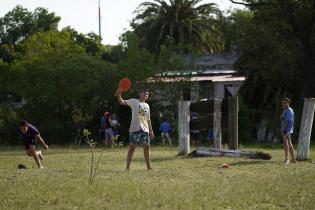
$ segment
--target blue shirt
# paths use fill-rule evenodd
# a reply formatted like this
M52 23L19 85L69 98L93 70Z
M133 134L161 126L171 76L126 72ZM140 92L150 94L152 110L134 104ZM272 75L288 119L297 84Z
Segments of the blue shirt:
M159 131L163 133L167 133L171 131L171 129L169 123L165 122L162 122L160 125Z
M103 115L100 119L100 121L101 127L105 127L106 125L106 119Z
M292 108L290 107L288 107L288 108L284 110L281 116L281 131L284 133L291 133L289 134L293 133L294 123L294 112ZM285 125L285 124L287 124L286 128Z
M212 140L214 137L213 129L209 128L207 134L207 140Z
M101 128L111 128L111 123L110 125L109 117L106 117L102 116L100 120Z

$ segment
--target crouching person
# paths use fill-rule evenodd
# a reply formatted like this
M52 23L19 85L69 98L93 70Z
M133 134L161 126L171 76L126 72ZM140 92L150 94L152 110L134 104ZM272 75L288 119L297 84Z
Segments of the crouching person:
M33 157L38 167L38 168L42 169L43 167L41 163L41 160L43 160L43 157L41 151L36 151L35 148L36 143L38 142L46 149L48 149L48 146L44 141L40 135L39 131L32 125L26 121L24 120L22 120L19 125L18 129L17 130L18 132L21 136L24 142L25 148L26 151L29 156Z

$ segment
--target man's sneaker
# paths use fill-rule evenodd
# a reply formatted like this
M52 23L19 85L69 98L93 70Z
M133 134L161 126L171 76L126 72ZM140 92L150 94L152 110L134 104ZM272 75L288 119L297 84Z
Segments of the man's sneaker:
M44 169L44 167L42 166L40 166L39 169Z
M288 159L284 161L284 164L287 165L290 163L290 160Z

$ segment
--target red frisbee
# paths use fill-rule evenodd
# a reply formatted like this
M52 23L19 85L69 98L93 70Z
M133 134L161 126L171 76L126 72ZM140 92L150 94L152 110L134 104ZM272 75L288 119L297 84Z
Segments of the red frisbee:
M230 167L230 165L228 164L225 164L221 165L221 168L225 168L226 169Z
M127 91L129 90L131 86L131 82L129 78L126 77L126 78L121 79L119 83L119 88L123 91Z

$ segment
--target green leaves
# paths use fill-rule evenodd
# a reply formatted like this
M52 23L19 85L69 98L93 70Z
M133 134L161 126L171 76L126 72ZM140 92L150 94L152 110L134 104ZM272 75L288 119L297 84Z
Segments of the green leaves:
M46 9L42 8L38 8L33 12L28 11L27 9L20 6L18 6L0 18L0 58L7 62L13 62L14 59L16 59L15 53L12 53L12 50L21 53L21 50L18 45L24 41L33 34L40 31L42 32L44 31L57 30L58 25L60 18L53 13L49 13Z
M97 143L97 142L90 138L91 134L91 133L88 129L84 128L82 132L83 136L86 138L86 142L88 143L90 147L95 148L95 147Z
M87 129L84 128L83 131L83 136L87 138L91 135L91 132Z
M62 142L67 138L70 142L74 130L87 124L92 122L96 113L102 108L104 101L108 98L113 98L113 94L115 87L113 77L117 71L115 66L103 61L98 57L87 55L83 47L73 41L72 37L67 31L59 32L54 30L49 32L38 32L27 39L22 45L24 53L20 55L20 60L13 65L19 68L19 89L18 87L19 94L27 99L27 103L23 108L32 118L35 122L48 122L42 123L41 130L49 136L51 135L55 140Z
M153 2L143 2L136 11L137 14L132 24L136 34L140 37L141 43L148 49L153 52L159 52L161 45L168 45L171 41L176 45L182 45L186 46L191 45L195 48L201 51L206 51L215 52L223 49L223 37L219 29L219 25L215 21L216 17L220 12L216 5L211 3L203 4L199 4L203 1L198 1L178 0L174 1L156 0Z
M226 28L227 40L229 46L237 49L243 53L236 66L241 72L247 74L248 79L243 89L243 93L248 103L254 107L262 107L272 109L276 106L280 97L286 95L292 98L296 101L306 96L306 92L309 97L314 95L314 68L315 52L314 48L315 44L315 18L314 1L309 0L303 1L287 0L289 1L273 1L257 1L249 7L250 11L237 11L232 13L229 17L228 25Z

